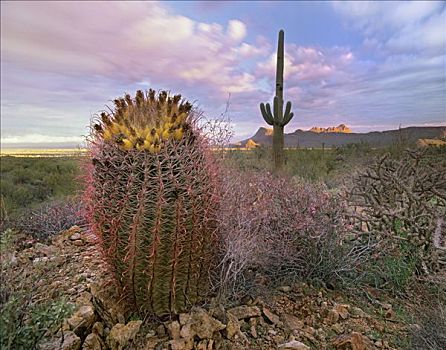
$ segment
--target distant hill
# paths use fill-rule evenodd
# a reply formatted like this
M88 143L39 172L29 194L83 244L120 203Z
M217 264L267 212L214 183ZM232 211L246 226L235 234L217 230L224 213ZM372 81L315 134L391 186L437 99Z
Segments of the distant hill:
M340 124L339 126L335 127L321 128L323 127L313 127L308 131L319 133L350 133L352 132L351 129L344 124Z
M395 130L381 131L377 131L365 133L354 133L346 126L342 124L340 126L331 128L313 128L308 131L304 131L299 129L291 133L285 134L285 147L291 147L320 148L324 142L325 147L335 147L355 143L367 143L373 147L384 147L400 141L410 144L416 144L419 139L438 139L446 136L446 126L432 127L408 127ZM232 146L235 147L246 147L247 142L254 143L267 146L272 144L272 129L261 127L253 136ZM337 128L339 129L333 132Z

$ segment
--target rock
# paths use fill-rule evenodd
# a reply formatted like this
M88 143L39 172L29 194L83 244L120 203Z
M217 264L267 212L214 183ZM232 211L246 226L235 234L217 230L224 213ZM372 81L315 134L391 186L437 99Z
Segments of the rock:
M131 321L126 325L118 323L112 328L107 338L107 343L111 350L123 350L130 342L134 340L140 328L142 321L138 320L139 321Z
M179 321L181 326L185 325L188 321L190 318L190 314L185 313L181 313L179 316Z
M277 288L277 290L282 292L287 293L291 292L292 289L291 286L285 285L283 286L281 286Z
M284 324L288 329L292 331L295 330L302 330L304 327L304 323L300 319L293 315L287 314L285 314L281 317Z
M105 336L104 335L104 326L102 322L95 322L95 323L92 328L92 333L98 334L101 337Z
M92 284L90 288L91 289L92 301L93 305L100 318L105 324L105 325L111 329L115 324L120 323L125 323L124 310L123 306L115 301L119 299L114 293L114 289L109 287L101 286L103 285Z
M105 344L98 334L92 333L86 337L86 338L82 346L82 350L105 350L106 348Z
M84 305L79 308L67 321L69 325L71 330L79 336L84 337L95 323L96 319L95 313L92 305Z
M196 345L195 349L198 350L208 350L212 349L212 344L209 344L214 341L212 340L202 340Z
M357 307L352 307L350 310L351 314L353 317L362 318L367 318L369 317L361 308Z
M238 306L228 310L228 313L230 313L236 317L239 320L248 318L261 316L261 312L259 308L256 306L251 306L241 305L243 306Z
M91 293L87 292L84 292L80 294L79 297L76 298L76 304L79 305L91 305L92 297Z
M147 341L145 345L144 350L156 350L164 348L162 347L163 343L164 343L169 339L166 337L160 338L155 336L151 336L147 338Z
M50 260L48 257L44 256L45 257L37 257L33 259L33 263L34 265L46 263Z
M278 346L278 349L287 350L310 350L310 347L309 347L303 343L296 340L293 340L286 343L282 344Z
M347 319L349 316L349 311L348 313L349 305L343 304L336 304L334 308L334 309L343 320Z
M159 337L163 337L167 335L166 331L165 326L161 324L162 325L159 325L156 329L156 333Z
M284 336L280 334L276 334L278 335L273 336L273 341L278 344L284 343L286 340Z
M309 326L305 326L303 330L308 334L312 335L316 335L317 331L313 327Z
M263 308L263 313L266 319L267 320L271 323L273 324L277 324L280 322L280 318L269 310L268 308L264 307Z
M367 349L365 340L361 333L353 332L349 335L346 335L339 337L333 342L333 346L337 349L354 350L365 350Z
M42 350L55 350L53 349L62 350L77 350L81 349L81 340L74 332L70 331L63 332L63 337L55 338L50 339L38 344L37 349Z
M390 308L391 309L386 309L385 314L385 318L388 319L394 319L395 317L395 312L394 310Z
M230 313L227 313L227 318L228 320L226 326L226 336L228 339L232 339L237 335L240 333L240 325L238 321L237 317Z
M64 339L62 344L60 348L62 350L79 350L81 347L81 339L73 332L69 331L64 333Z
M39 242L37 242L34 246L34 251L40 255L44 255L48 257L51 256L56 255L57 251L57 248L52 245L49 246L41 243Z
M192 338L196 335L201 339L208 339L212 338L213 333L221 330L227 327L216 319L212 317L203 309L198 307L195 307L191 310L189 319L186 323L181 329L180 333L181 337L186 338Z
M250 334L251 334L253 338L257 338L257 331L256 326L257 328L257 320L256 318L252 318L249 320L250 328Z
M76 232L70 236L69 239L72 241L80 240L81 238L80 232Z
M344 329L344 328L341 324L337 323L335 323L335 324L331 326L331 329L335 331L338 335L339 334L343 333Z
M146 335L145 336L147 339L152 337L156 337L156 331L152 329L150 329L146 331Z
M167 326L168 333L171 339L175 340L180 338L180 324L178 321L174 321L170 323Z
M218 305L218 306L211 308L209 311L210 316L214 317L215 318L221 322L225 324L227 323L227 318L225 309L222 305Z
M72 226L71 228L65 231L63 231L54 237L53 236L52 243L53 245L58 246L63 246L64 242L66 241L73 235L81 232L81 230L79 226Z
M178 339L169 341L169 344L172 350L193 350L194 348L194 342L193 338L180 338Z
M326 323L330 325L337 323L339 320L339 313L335 310L333 309L329 311L326 319L325 320Z

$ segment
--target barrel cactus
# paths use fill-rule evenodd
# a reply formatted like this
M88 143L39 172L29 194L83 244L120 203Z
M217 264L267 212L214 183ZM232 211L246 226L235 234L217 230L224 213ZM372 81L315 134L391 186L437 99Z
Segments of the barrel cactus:
M133 311L151 313L159 316L185 311L189 305L202 301L209 290L209 282L214 260L215 234L215 223L214 216L216 205L215 167L210 149L196 125L196 114L190 103L181 99L180 95L171 96L164 90L157 95L153 89L147 92L137 91L135 99L128 95L114 100L114 108L102 113L94 122L89 140L90 160L86 194L88 215L92 230L98 239L104 257L116 282L121 297Z

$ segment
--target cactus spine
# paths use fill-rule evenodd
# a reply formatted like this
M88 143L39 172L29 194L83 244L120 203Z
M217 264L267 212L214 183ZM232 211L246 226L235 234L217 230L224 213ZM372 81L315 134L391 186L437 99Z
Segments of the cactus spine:
M261 103L260 108L263 118L268 124L273 126L273 149L274 169L277 173L282 169L284 162L284 127L292 118L294 114L291 111L291 103L289 100L286 105L285 112L283 110L284 101L283 98L283 83L284 61L284 31L280 29L279 34L277 55L276 80L276 93L273 102L273 113L269 103Z
M99 240L103 255L115 279L121 298L132 311L155 314L159 316L185 311L189 305L202 301L209 289L209 278L213 265L215 242L215 173L211 153L203 137L195 126L192 106L178 95L172 97L164 90L157 97L152 89L145 94L139 90L134 99L128 95L115 101L115 108L109 113L104 112L93 126L90 141L91 164L87 178L89 185L86 192L87 208L92 229Z

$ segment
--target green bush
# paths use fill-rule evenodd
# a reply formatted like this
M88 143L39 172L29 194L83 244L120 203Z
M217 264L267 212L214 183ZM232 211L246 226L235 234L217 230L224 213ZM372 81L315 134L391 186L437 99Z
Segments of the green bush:
M415 248L408 243L406 242L400 244L401 252L397 255L391 255L385 256L378 260L370 262L369 266L366 269L367 282L375 287L386 290L394 294L404 293L409 286L417 270L417 265L419 265L419 260L414 253Z
M78 184L76 178L79 174L78 160L75 158L53 158L49 157L33 158L8 157L1 157L1 172L0 191L4 204L6 212L10 217L19 215L25 209L32 208L50 198L61 198L75 193L78 188Z
M0 339L1 349L5 350L34 349L40 340L44 337L47 332L55 332L65 318L70 315L73 310L71 305L67 304L65 300L52 301L39 304L32 304L30 298L23 293L19 293L10 297L5 304L1 305L0 326Z

